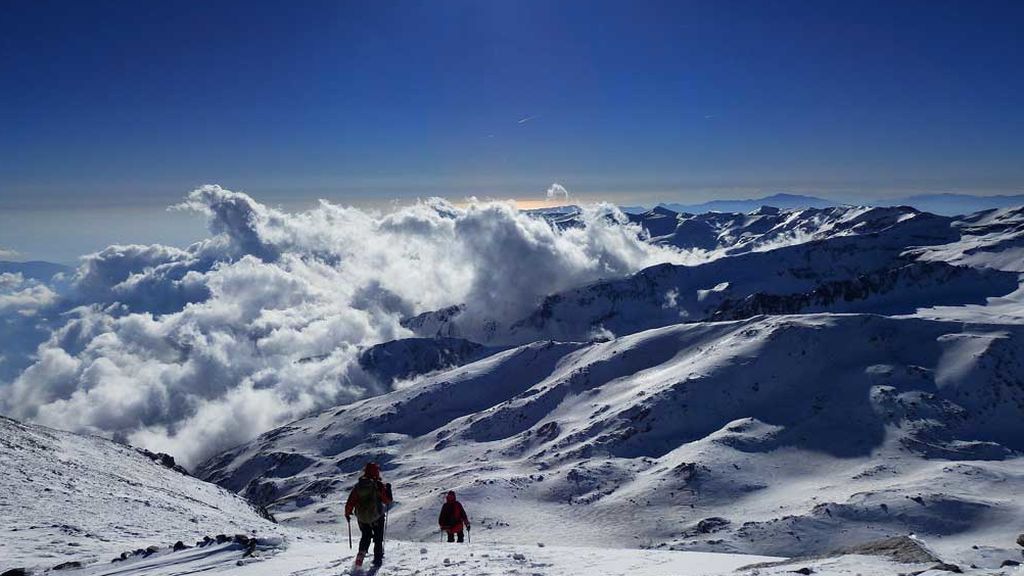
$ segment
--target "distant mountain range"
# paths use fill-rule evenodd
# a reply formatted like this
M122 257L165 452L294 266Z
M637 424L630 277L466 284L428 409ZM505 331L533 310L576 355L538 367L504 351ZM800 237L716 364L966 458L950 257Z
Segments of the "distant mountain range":
M69 267L49 262L41 261L28 261L24 262L0 261L0 274L5 273L20 273L24 278L38 280L44 282L49 282L56 274L71 271Z
M783 209L800 208L824 208L839 205L839 203L829 200L810 196L787 194L777 194L756 199L726 200L716 200L698 204L663 203L658 205L674 211L697 214L709 212L739 212L743 213L751 211L763 206L770 206Z
M1024 205L1024 194L987 196L945 193L939 194L922 194L895 198L841 202L813 196L781 193L759 198L730 200L717 200L694 204L672 203L663 203L657 204L676 212L699 214L710 212L731 212L746 213L763 206L770 206L783 209L802 208L822 208L843 205L898 206L910 206L919 210L936 214L950 216L967 214L987 209L1012 207ZM640 214L649 208L642 206L626 206L621 208L625 213Z
M983 210L998 208L1010 208L1024 205L1024 194L1009 195L982 196L963 194L950 194L924 194L889 200L890 205L908 205L923 211L944 215L964 215ZM875 205L882 205L879 200Z

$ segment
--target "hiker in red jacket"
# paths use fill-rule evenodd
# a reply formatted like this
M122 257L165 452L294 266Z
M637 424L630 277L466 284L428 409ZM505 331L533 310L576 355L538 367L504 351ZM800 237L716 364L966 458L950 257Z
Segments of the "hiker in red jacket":
M385 507L393 501L391 485L382 483L379 464L372 462L366 464L363 474L351 491L345 504L345 516L347 521L351 523L351 515L355 513L361 535L358 551L355 561L355 566L361 566L368 551L371 540L374 544L374 552L373 565L379 566L383 559L383 538L385 523Z
M456 541L460 543L464 542L464 534L463 529L470 530L470 522L467 514L461 503L457 501L455 491L449 491L446 496L446 501L441 510L439 517L439 524L442 531L447 532L447 541L452 543Z

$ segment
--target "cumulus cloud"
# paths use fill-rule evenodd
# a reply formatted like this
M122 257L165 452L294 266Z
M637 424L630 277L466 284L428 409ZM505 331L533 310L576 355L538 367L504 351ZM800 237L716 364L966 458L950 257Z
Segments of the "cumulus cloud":
M674 250L648 245L616 209L607 205L585 210L582 226L561 230L504 202L474 203L462 208L436 198L383 215L326 203L306 212L290 214L264 206L247 195L207 185L191 193L177 209L195 211L209 218L210 237L185 249L162 246L118 245L84 257L61 304L60 322L36 350L31 363L0 391L0 409L9 415L57 427L102 434L172 454L191 465L277 425L316 410L383 392L382 386L358 367L357 356L361 347L412 335L399 321L414 314L464 302L468 326L508 322L525 316L546 294L605 277L624 275L651 264L680 258ZM43 285L26 286L23 279L0 277L12 306L27 306L32 299L54 306Z
M26 278L20 273L8 273L0 273L0 318L12 313L24 316L33 316L40 310L53 304L57 297L56 293L47 286L36 280Z
M558 183L552 183L546 191L546 196L547 200L560 200L569 201L569 192L564 186Z
M46 339L52 318L52 313L56 308L59 297L56 291L49 286L33 278L27 278L20 272L0 272L0 395L2 395L3 384L14 377L31 362L31 358L35 345Z
M0 260L4 260L16 258L20 255L17 251L0 246Z

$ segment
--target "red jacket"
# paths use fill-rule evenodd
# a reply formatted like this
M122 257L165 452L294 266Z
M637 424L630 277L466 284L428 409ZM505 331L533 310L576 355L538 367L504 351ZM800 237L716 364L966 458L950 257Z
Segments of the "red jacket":
M442 507L438 521L442 530L450 532L459 532L463 531L465 526L470 524L468 516L460 502L456 501L448 501Z

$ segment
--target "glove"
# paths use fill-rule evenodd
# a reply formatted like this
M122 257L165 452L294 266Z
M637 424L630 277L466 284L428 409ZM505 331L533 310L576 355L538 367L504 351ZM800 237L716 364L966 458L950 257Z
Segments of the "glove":
M469 531L471 530L471 526L468 522L466 525L466 530Z
M351 514L346 514L345 517L346 521L350 523L351 521Z

